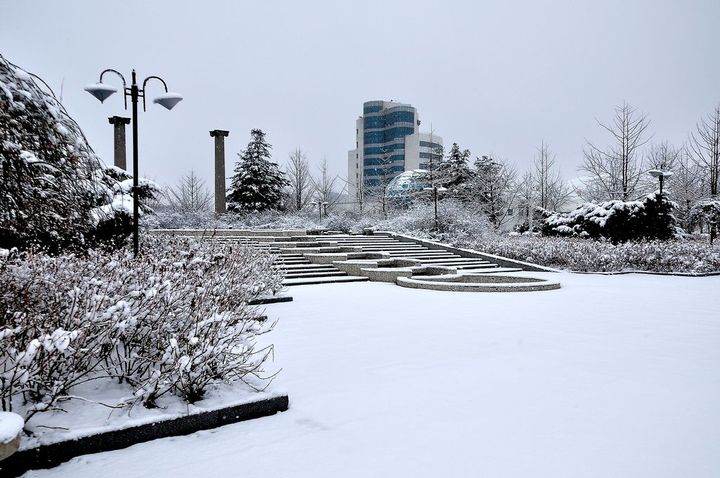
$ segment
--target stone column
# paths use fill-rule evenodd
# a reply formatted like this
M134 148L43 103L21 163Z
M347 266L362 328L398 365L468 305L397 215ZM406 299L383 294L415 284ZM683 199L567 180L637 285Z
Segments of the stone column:
M226 192L225 173L225 137L229 136L229 131L221 130L210 130L210 136L215 138L215 214L222 214L226 212L226 207L225 196Z
M126 141L125 126L130 123L130 118L114 116L109 118L109 123L114 125L114 165L119 168L127 171L126 156Z

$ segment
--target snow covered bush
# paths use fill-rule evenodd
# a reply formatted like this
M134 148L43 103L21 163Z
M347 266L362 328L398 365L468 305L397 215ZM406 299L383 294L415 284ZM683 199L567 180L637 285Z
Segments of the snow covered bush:
M14 252L0 256L0 400L4 411L28 402L26 418L31 418L35 413L60 407L63 401L73 398L73 387L89 380L112 379L129 384L134 393L127 403L140 400L147 406L154 406L163 395L173 393L191 402L200 398L211 384L239 379L262 388L262 365L272 351L272 346L256 348L256 338L273 327L258 320L259 311L247 303L281 289L282 274L271 267L274 257L256 248L211 242L152 236L144 239L143 250L148 252L135 259L125 251L117 251L108 256L93 249L83 256L67 255L50 256L42 254Z
M694 225L705 224L710 227L710 232L709 236L711 245L713 243L715 234L717 229L720 224L720 200L714 199L706 199L698 202L690 211L690 222Z
M574 236L594 238L606 238L614 242L647 239L670 239L675 233L675 220L672 214L674 203L667 201L658 193L653 193L637 201L629 201L613 200L598 204L590 203L585 203L568 213L561 213L546 211L542 211L543 219L541 230L544 235Z
M462 241L486 237L495 237L496 233L495 229L484 214L480 213L472 206L453 199L446 199L439 202L436 230L434 206L431 202L417 202L406 210L392 216L387 219L365 224L378 230L404 233L423 236L439 240Z
M88 143L79 127L42 80L11 63L0 55L0 178L0 247L42 247L50 251L102 241L129 231L129 213L132 209L132 200L127 189L128 176L121 177L111 168L105 168ZM148 194L153 189L151 184L145 184Z
M455 242L457 246L473 248L479 251L556 268L587 272L638 271L702 273L720 271L720 250L711 247L699 240L684 239L680 240L629 241L615 244L602 240L591 240L568 237L539 237L531 235L516 235L496 238L492 240L472 240Z

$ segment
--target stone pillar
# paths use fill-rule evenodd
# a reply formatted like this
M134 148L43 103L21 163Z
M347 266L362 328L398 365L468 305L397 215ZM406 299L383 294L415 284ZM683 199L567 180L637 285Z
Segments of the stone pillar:
M221 130L210 130L210 136L215 138L215 214L222 214L226 212L226 207L225 196L226 192L225 173L225 137L229 136L229 131Z
M114 125L114 165L119 168L127 171L126 156L126 141L125 126L130 123L130 118L117 116L109 117L109 123Z

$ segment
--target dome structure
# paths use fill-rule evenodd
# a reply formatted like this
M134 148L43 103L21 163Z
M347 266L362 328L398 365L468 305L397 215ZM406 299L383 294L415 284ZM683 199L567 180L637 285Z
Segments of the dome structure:
M431 187L430 176L428 170L417 169L403 172L388 183L386 190L386 196L389 198L404 201L411 201L413 197L418 195L426 188Z

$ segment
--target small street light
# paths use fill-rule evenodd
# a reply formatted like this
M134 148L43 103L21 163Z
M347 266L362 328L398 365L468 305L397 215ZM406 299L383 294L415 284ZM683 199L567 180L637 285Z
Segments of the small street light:
M309 204L313 207L317 206L318 208L319 215L319 219L322 219L323 215L323 206L325 209L325 215L327 215L327 207L329 203L327 202L318 201L314 201Z
M668 178L672 176L673 172L668 171L656 170L649 170L648 173L652 176L659 179L659 193L662 198L663 190L664 178Z
M138 88L135 69L132 70L132 84L128 88L124 75L113 69L107 69L101 72L98 83L83 88L96 98L102 103L110 96L119 90L116 87L103 83L103 77L105 73L113 73L120 77L123 83L124 105L127 110L127 97L131 98L132 107L133 153L133 243L134 256L137 256L139 248L139 200L138 195L139 191L138 182L139 173L138 158L138 124L137 120L138 106L138 100L141 96L143 100L143 111L146 111L145 93L146 85L150 79L159 80L163 85L165 92L154 99L153 102L160 105L169 110L173 109L183 98L180 94L168 91L167 85L163 79L157 76L149 76L142 82L142 88Z
M442 187L438 187L436 184L431 187L426 187L422 189L426 191L433 191L434 208L434 212L435 230L439 230L438 217L438 193L447 191L447 188Z

